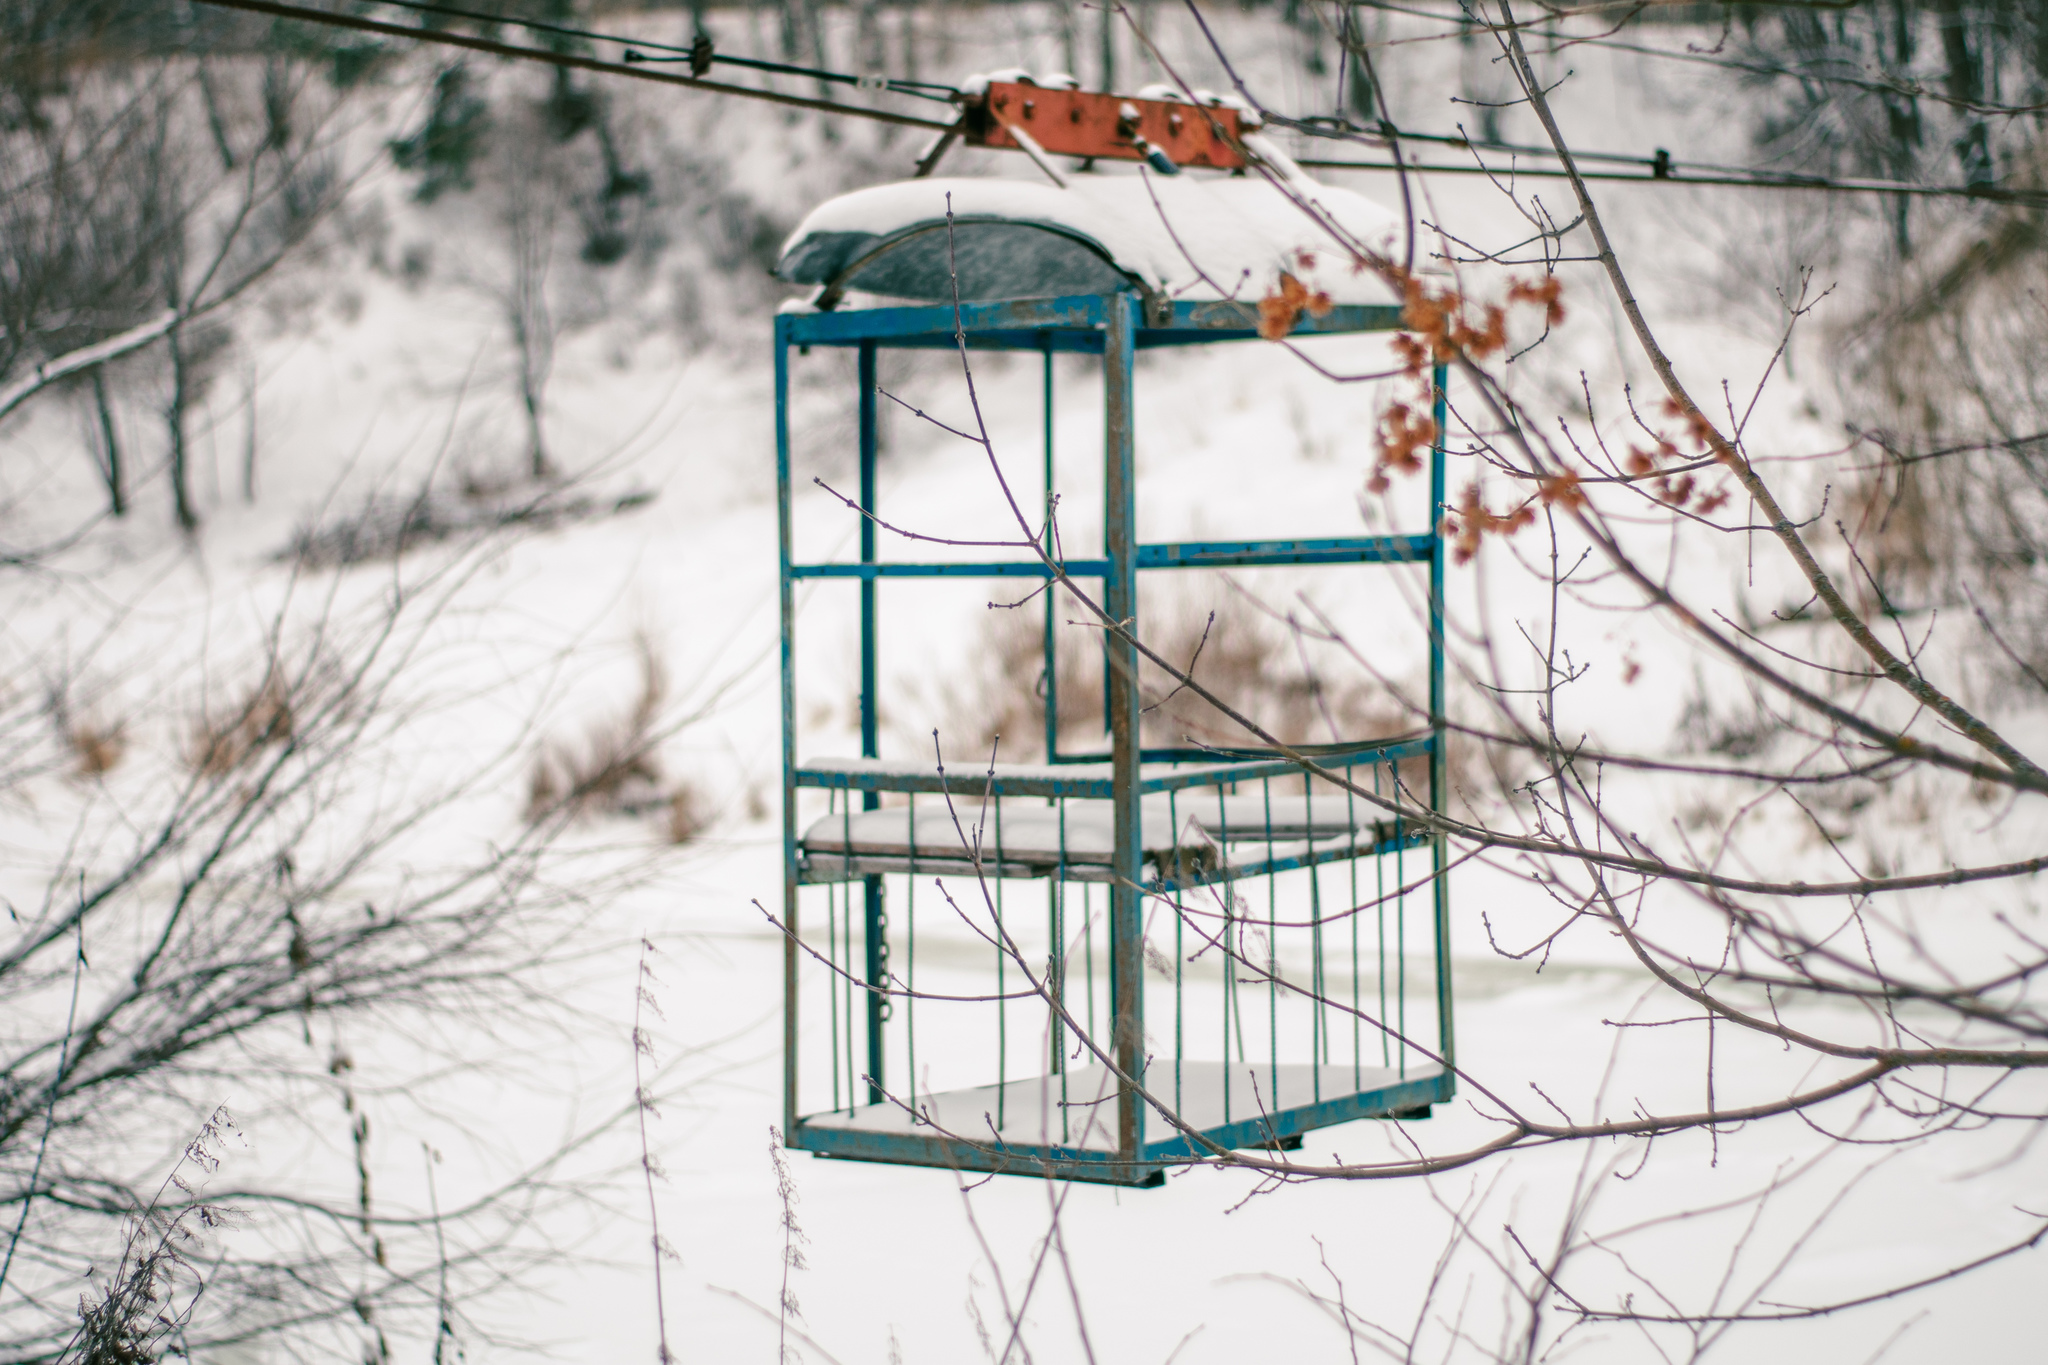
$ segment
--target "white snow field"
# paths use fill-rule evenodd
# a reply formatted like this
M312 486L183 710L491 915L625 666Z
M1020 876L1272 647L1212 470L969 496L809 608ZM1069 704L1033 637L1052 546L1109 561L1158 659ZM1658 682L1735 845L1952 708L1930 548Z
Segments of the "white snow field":
M775 1361L785 1233L768 1132L780 1114L780 940L758 907L779 897L772 412L767 336L783 287L724 277L691 244L710 221L712 188L767 208L783 231L831 194L903 176L916 147L853 127L828 142L813 121L656 91L617 91L637 138L698 178L657 209L675 255L602 277L564 261L545 421L554 461L601 501L652 492L632 509L518 537L467 583L438 633L418 760L447 771L538 733L572 736L631 697L638 634L666 661L677 715L703 708L662 753L711 803L710 829L630 891L595 906L579 958L554 970L555 1026L469 1024L437 1039L352 1036L383 1210L426 1209L421 1143L439 1149L438 1200L452 1208L631 1102L634 980L642 935L655 944L661 1232L680 1257L666 1267L668 1338L682 1362ZM1895 1150L1834 1143L1860 1119L1853 1103L1711 1136L1534 1151L1422 1180L1263 1187L1249 1173L1191 1170L1148 1192L994 1179L965 1194L950 1173L789 1157L805 1265L788 1274L795 1359L952 1365L1003 1353L1006 1295L1039 1365L1372 1359L1300 1285L1405 1334L1426 1317L1431 1360L1485 1360L1524 1307L1503 1278L1552 1245L1575 1180L1602 1187L1585 1225L1616 1232L1589 1285L1705 1303L1742 1242L1733 1303L1844 1193L1763 1299L1794 1305L1901 1284L2024 1235L2040 1206L2048 1155L2006 1127ZM199 425L203 534L181 541L153 470L126 525L102 525L52 573L8 582L6 667L125 622L94 667L117 698L189 684L200 660L238 657L286 595L374 603L393 580L389 563L293 573L272 557L307 519L461 474L517 476L524 454L504 325L484 285L498 267L481 209L414 205L388 168L369 181L384 269L342 251L306 269L299 315L244 319L261 453L256 502L238 493L247 385L217 383ZM1277 347L1251 343L1146 357L1139 370L1139 498L1147 537L1355 533L1381 385L1331 385ZM1555 908L1506 868L1470 863L1452 879L1460 1063L1502 1094L1582 1111L1699 1107L1704 1041L1695 1029L1616 1030L1607 1021L1673 1017L1602 936L1567 935L1542 971L1490 951L1544 933ZM467 1360L652 1361L656 1314L637 1138L621 1123L547 1173L594 1199L548 1206L559 1256L460 1311ZM1699 390L1747 394L1767 368L1774 334L1755 298L1783 274L1769 205L1697 188L1613 187L1604 199L1664 337ZM1732 1328L1716 1357L1747 1362L2015 1361L2039 1358L2048 1309L2038 1252L1900 1299L1809 1321ZM1614 53L1581 49L1559 101L1588 146L1731 160L1741 137L1707 92ZM985 648L986 584L921 592L887 617L888 757L953 724ZM1570 701L1571 723L1617 746L1665 746L1694 676L1683 646L1649 618L1576 611L1570 623L1600 668ZM889 417L880 502L897 524L967 538L1005 530L999 492L977 451L897 413ZM0 479L15 519L59 528L95 503L75 413L45 402L0 425ZM1609 405L1644 375L1594 277L1569 266L1566 330L1515 368L1515 383L1569 408L1581 368ZM855 753L847 604L822 590L804 599L807 752ZM250 1142L226 1172L302 1171L321 1188L348 1190L352 1160L338 1107L324 1138L227 1085ZM799 482L851 473L854 387L850 360L821 354L798 363ZM1880 832L1907 866L2022 846L2041 821L1955 807ZM1027 480L1038 458L1036 363L994 359L975 372L999 455ZM1470 1090L1424 1125L1353 1124L1311 1134L1304 1155L1366 1158L1410 1141L1444 1151L1483 1131ZM1404 121L1447 130L1467 51L1430 44L1392 50L1386 79ZM1474 242L1506 246L1528 232L1481 177L1423 177L1420 216ZM1751 421L1775 454L1825 450L1839 440L1828 390L1779 377ZM1401 678L1420 665L1408 602L1390 585L1321 598ZM1328 103L1263 19L1222 24L1269 101L1307 109ZM1044 16L1019 6L949 53L958 69L1055 64ZM421 857L447 857L516 826L527 793L516 763ZM1721 1033L1723 1104L1770 1097L1800 1079L1785 1054ZM886 359L883 381L945 421L968 420L955 361ZM1078 472L1100 456L1091 377L1078 362L1061 369L1058 448ZM1992 952L1991 915L2031 909L2025 885L1941 899L1939 932ZM1686 540L1676 578L1702 601L1725 606L1739 586L1743 548ZM1635 1328L1605 1325L1566 1339L1575 1361L1667 1359ZM850 543L854 522L820 489L798 495L800 533L821 553ZM1648 830L1681 817L1657 782L1635 776L1608 790ZM576 837L619 858L659 847L652 822L593 823ZM5 815L9 894L33 883L29 815ZM1817 1159L1746 1234L1747 1211L1709 1212ZM1384 367L1384 337L1314 343L1330 367ZM962 154L947 173L1032 181L1028 160ZM1536 619L1548 608L1503 571L1489 609ZM1331 173L1330 182L1400 212L1390 176ZM1164 40L1213 87L1184 23L1158 8ZM944 965L948 981L986 990L993 973L963 949ZM1781 865L1824 867L1825 849L1787 827ZM1056 1200L1071 1274L1038 1251ZM428 1072L411 1050L425 1042L477 1068ZM1473 1242L1443 1269L1438 1260L1467 1204ZM1475 611L1472 571L1453 572L1453 611ZM1068 510L1070 540L1095 537L1083 499ZM2048 740L2048 715L2011 719L2023 739ZM1245 580L1278 598L1317 579ZM186 1135L170 1126L140 1145L175 1153ZM1401 489L1396 518L1422 516L1421 489ZM432 258L423 280L395 267L410 249ZM1790 582L1760 545L1757 583ZM394 1358L428 1359L427 1325ZM714 11L713 25L744 33L744 12Z

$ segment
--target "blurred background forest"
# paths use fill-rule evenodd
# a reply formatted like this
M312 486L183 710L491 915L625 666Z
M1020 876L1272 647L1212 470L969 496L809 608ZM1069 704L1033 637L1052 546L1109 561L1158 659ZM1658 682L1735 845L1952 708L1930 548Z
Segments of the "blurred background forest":
M644 923L680 898L743 907L769 868L770 724L744 700L766 651L764 578L716 592L718 568L773 543L764 492L766 318L792 291L767 274L797 219L830 194L910 174L925 134L174 0L8 0L0 5L0 889L1 1360L485 1358L562 1330L484 1309L644 1212L615 1197L641 1153L612 1148L646 1095L691 1115L725 1104L720 1078L762 1055L761 997L676 1031L646 1092L615 1073L631 1059L616 1001ZM1585 146L1677 168L1671 185L1626 185L1617 219L1658 300L1701 328L1693 355L1769 354L1793 305L1825 299L1782 358L1799 440L1846 456L1825 484L1825 517L1854 529L1859 606L1889 623L1971 622L1966 668L1980 697L2048 686L2048 2L1614 5L1549 54L1578 73L1554 96ZM349 2L332 10L586 54L592 42L493 21L520 18L840 72L946 83L998 66L1072 72L1086 88L1134 89L1163 75L1134 32L1199 62L1184 7L1029 3L677 4L462 0L454 10ZM1301 137L1295 151L1383 152L1392 133L1464 134L1498 172L1541 138L1482 27L1452 6L1236 2L1204 8L1272 101L1353 147ZM1766 750L1779 724L1763 704L1667 671L1650 722L1676 750L1741 759ZM1368 410L1272 384L1249 399L1301 460L1357 485ZM925 687L935 713L1004 717L1022 699L1003 628L966 626L960 688ZM1212 663L1304 731L1311 713L1269 662L1282 643L1251 615L1225 625ZM592 1055L609 1090L493 1131L522 1085L566 1094ZM1687 169L1734 165L1816 188L1685 187ZM881 97L800 75L730 77L849 105ZM1581 412L1578 353L1524 381ZM843 435L853 412L823 386L798 397ZM960 150L947 172L1023 174L994 153ZM889 358L885 382L938 384L936 363ZM891 420L891 459L928 455L925 435ZM688 1261L718 1248L670 1229ZM1356 177L1391 206L1392 177Z

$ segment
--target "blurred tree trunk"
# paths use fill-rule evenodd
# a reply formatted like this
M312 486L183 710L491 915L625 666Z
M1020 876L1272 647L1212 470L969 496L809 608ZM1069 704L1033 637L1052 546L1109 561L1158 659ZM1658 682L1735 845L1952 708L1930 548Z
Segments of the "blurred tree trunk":
M248 379L245 436L242 476L242 491L244 502L253 506L256 500L257 467L258 459L257 401L257 375L252 362Z
M1358 6L1348 1L1343 7L1340 23L1341 50L1339 59L1345 74L1339 94L1339 113L1354 117L1366 127L1378 126L1377 96L1371 71L1363 54L1364 32L1358 14Z
M210 134L224 170L236 169L237 161L219 104L218 95L206 65L203 61L197 68L197 77Z
M545 199L546 191L534 186L517 190L510 212L512 271L506 303L518 371L519 396L528 429L529 476L538 481L550 477L554 471L546 443L543 417L545 388L552 366L555 332L546 294L555 226L552 200Z
M108 492L110 513L116 518L126 516L127 506L122 453L113 421L110 403L101 367L95 367L91 377L102 453L101 472Z
M914 7L906 7L899 12L902 68L905 80L919 80L922 67L918 30L918 10Z
M1981 57L1972 39L1969 17L1961 0L1939 0L1937 8L1946 66L1946 84L1950 97L1962 103L1977 104L1983 99L1983 78ZM1954 145L1967 185L1974 188L1992 185L1996 179L1983 118L1970 116Z
M185 419L188 394L188 373L180 323L168 332L167 340L171 365L171 392L165 411L169 450L169 470L176 521L181 530L189 534L196 531L199 523L190 495L189 466ZM173 309L180 306L180 288L175 264L169 273L168 298Z
M1114 91L1117 81L1117 64L1116 41L1119 18L1115 8L1105 7L1100 11L1100 80L1099 89L1105 92Z

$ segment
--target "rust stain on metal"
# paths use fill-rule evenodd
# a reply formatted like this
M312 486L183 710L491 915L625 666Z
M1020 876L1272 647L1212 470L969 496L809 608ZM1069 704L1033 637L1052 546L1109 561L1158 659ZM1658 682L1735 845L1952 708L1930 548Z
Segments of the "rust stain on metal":
M973 145L1003 149L1022 149L1011 127L1021 127L1047 154L1137 161L1145 159L1144 143L1164 153L1175 165L1237 170L1247 165L1241 149L1239 111L1232 107L1185 104L1105 93L1045 88L1013 82L991 82L981 98L965 106L966 140Z

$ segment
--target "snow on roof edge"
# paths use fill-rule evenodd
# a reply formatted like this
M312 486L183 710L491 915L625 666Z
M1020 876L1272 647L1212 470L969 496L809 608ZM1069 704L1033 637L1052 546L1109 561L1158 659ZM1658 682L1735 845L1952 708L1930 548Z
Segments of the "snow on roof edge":
M1109 260L1151 289L1185 299L1257 298L1271 292L1284 269L1341 303L1383 303L1391 300L1383 283L1348 268L1350 253L1288 196L1258 176L1160 175L1140 173L1075 174L1065 189L1038 181L957 177L919 179L868 187L825 201L802 221L779 252L777 274L807 241L829 235L865 236L879 241L945 220L949 209L956 221L1007 221L1044 227L1084 238L1098 246ZM1390 243L1397 222L1387 210L1356 192L1315 182L1290 162L1281 170L1292 193L1306 198L1347 232L1370 245Z

